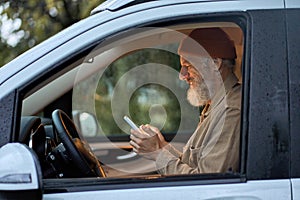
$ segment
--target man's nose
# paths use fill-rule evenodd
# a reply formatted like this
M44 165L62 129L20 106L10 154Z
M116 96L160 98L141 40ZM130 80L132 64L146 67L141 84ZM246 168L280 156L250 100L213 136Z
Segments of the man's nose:
M179 75L179 79L182 80L187 80L189 76L189 73L187 67L181 67L181 69Z

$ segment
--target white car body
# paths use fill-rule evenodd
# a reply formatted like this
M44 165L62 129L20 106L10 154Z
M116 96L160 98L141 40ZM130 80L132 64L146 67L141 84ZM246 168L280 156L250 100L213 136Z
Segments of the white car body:
M0 69L0 99L8 103L12 91L22 90L23 85L31 81L34 77L38 76L51 68L74 52L79 51L87 45L101 41L121 31L162 20L198 15L208 15L212 14L221 15L228 13L236 13L248 15L249 10L257 13L278 10L285 11L289 9L300 10L300 2L296 0L227 0L219 1L189 0L185 1L175 0L163 0L161 1L153 1L119 9L111 10L109 5L105 8L101 7L100 12L96 8L93 15L63 31L53 39L48 40ZM261 144L254 147L250 145L249 150L247 145L248 139L242 141L244 145L243 151L245 163L241 165L245 169L241 175L237 175L227 179L220 179L207 177L203 178L176 178L166 181L142 181L128 180L128 184L123 181L107 184L100 184L96 181L92 184L72 186L72 179L67 184L68 191L62 190L42 190L42 200L75 200L85 199L94 200L99 199L104 200L128 198L132 200L169 199L179 200L183 199L220 200L265 200L270 199L285 200L300 199L300 181L297 175L288 177L279 174L277 179L275 172L267 171L260 171L255 176L255 171L260 168L267 169L271 161L269 147L257 149ZM22 112L29 116L39 110L46 102L50 102L72 87L72 84L60 82L67 87L56 88L51 97L41 93L37 93L25 100ZM249 120L244 123L250 126L258 122L254 121L256 115L249 114ZM249 30L250 43L255 42L256 30ZM257 51L251 49L248 59L254 62ZM253 69L245 79L246 82L257 75ZM256 159L250 166L246 161L252 162L255 156L265 162L259 163ZM8 190L4 183L0 182L0 191ZM248 26L252 26L253 21L258 19L250 16ZM257 88L251 86L244 91L250 93ZM7 172L0 169L0 179ZM55 182L46 183L46 187L55 185ZM260 101L251 96L251 102ZM255 148L258 152L247 153ZM248 110L253 110L254 106L250 105ZM266 21L270 20L273 25L272 19L261 19ZM251 179L248 178L248 173L251 173ZM261 79L253 79L252 83ZM250 131L257 132L259 128ZM255 141L253 137L248 141ZM279 162L273 166L282 164ZM16 186L13 190L19 190ZM34 180L39 179L32 176ZM54 39L58 43L53 43ZM33 189L28 186L28 190ZM73 182L78 183L78 180Z

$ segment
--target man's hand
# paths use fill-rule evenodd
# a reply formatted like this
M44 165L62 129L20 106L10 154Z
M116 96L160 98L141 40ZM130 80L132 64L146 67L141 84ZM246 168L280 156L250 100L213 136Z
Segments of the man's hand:
M133 147L133 151L147 158L152 160L156 160L156 158L162 147L163 147L168 144L159 130L155 127L148 125L142 125L139 127L139 131L138 131L131 129L131 133L130 138L131 139L130 143Z

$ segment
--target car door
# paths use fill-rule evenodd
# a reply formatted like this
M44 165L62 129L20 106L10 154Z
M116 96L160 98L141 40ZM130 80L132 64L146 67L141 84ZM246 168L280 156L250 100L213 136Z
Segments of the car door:
M48 99L46 93L42 93L46 98L39 102L27 101L28 97L34 99L34 94L39 95L37 91L55 79L66 80L79 59L84 57L83 65L99 62L108 66L111 53L116 57L116 52L126 56L137 47L129 45L130 52L121 48L125 44L135 45L134 41L143 38L141 33L160 33L175 27L184 33L184 27L190 29L195 26L224 26L228 28L239 28L243 34L240 48L241 56L239 61L241 66L240 74L243 85L243 91L241 123L240 169L239 173L159 176L151 174L147 170L140 176L97 178L43 179L44 193L43 199L79 199L88 198L93 199L132 198L161 199L165 198L180 199L188 197L194 199L291 199L288 162L288 156L289 150L281 149L276 149L278 144L289 145L287 141L288 134L285 124L279 123L279 135L274 135L274 125L283 117L287 117L287 109L280 110L280 115L275 116L271 107L259 103L261 98L276 104L278 99L286 106L288 97L283 93L272 93L276 89L286 91L287 87L287 76L282 67L287 65L284 59L285 52L285 22L282 1L268 1L262 6L259 1L250 1L184 2L169 5L165 2L157 1L125 8L117 8L113 11L106 10L92 16L83 22L95 24L90 29L77 35L46 54L6 81L3 87L7 87L16 80L21 86L16 92L19 96L17 105L22 104L23 111L17 113L39 113L31 110L25 110L29 103L34 104L36 108L43 106ZM77 68L75 75L75 82L69 85L69 89L85 78L83 73L88 73ZM98 140L94 145L91 137L91 146L100 146L99 158L105 154L105 149ZM136 43L146 49L151 43L150 39L145 43ZM270 73L267 63L271 63L274 68ZM116 105L122 104L126 99L121 101L117 98ZM176 70L167 71L167 74L176 74ZM272 48L269 47L268 39L272 41ZM171 51L161 44L164 51ZM169 84L160 80L159 84ZM20 78L25 76L22 80L24 84L22 86ZM166 38L166 41L172 40L174 38ZM55 87L56 92L62 88ZM145 71L150 74L155 72L151 71ZM257 109L265 112L255 112ZM113 141L112 145L119 144ZM180 143L184 141L179 137ZM114 61L119 59L114 56ZM279 76L278 71L283 73ZM266 92L270 91L272 95Z

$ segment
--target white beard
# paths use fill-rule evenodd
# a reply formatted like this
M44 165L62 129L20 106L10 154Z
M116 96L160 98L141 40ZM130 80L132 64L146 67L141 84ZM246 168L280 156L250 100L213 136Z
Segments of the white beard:
M197 85L194 86L189 88L187 92L187 98L190 104L197 107L197 106L201 106L206 104L209 99L210 101L210 93L208 88L204 82L202 81L200 84L197 80L197 83L195 82L192 83Z

